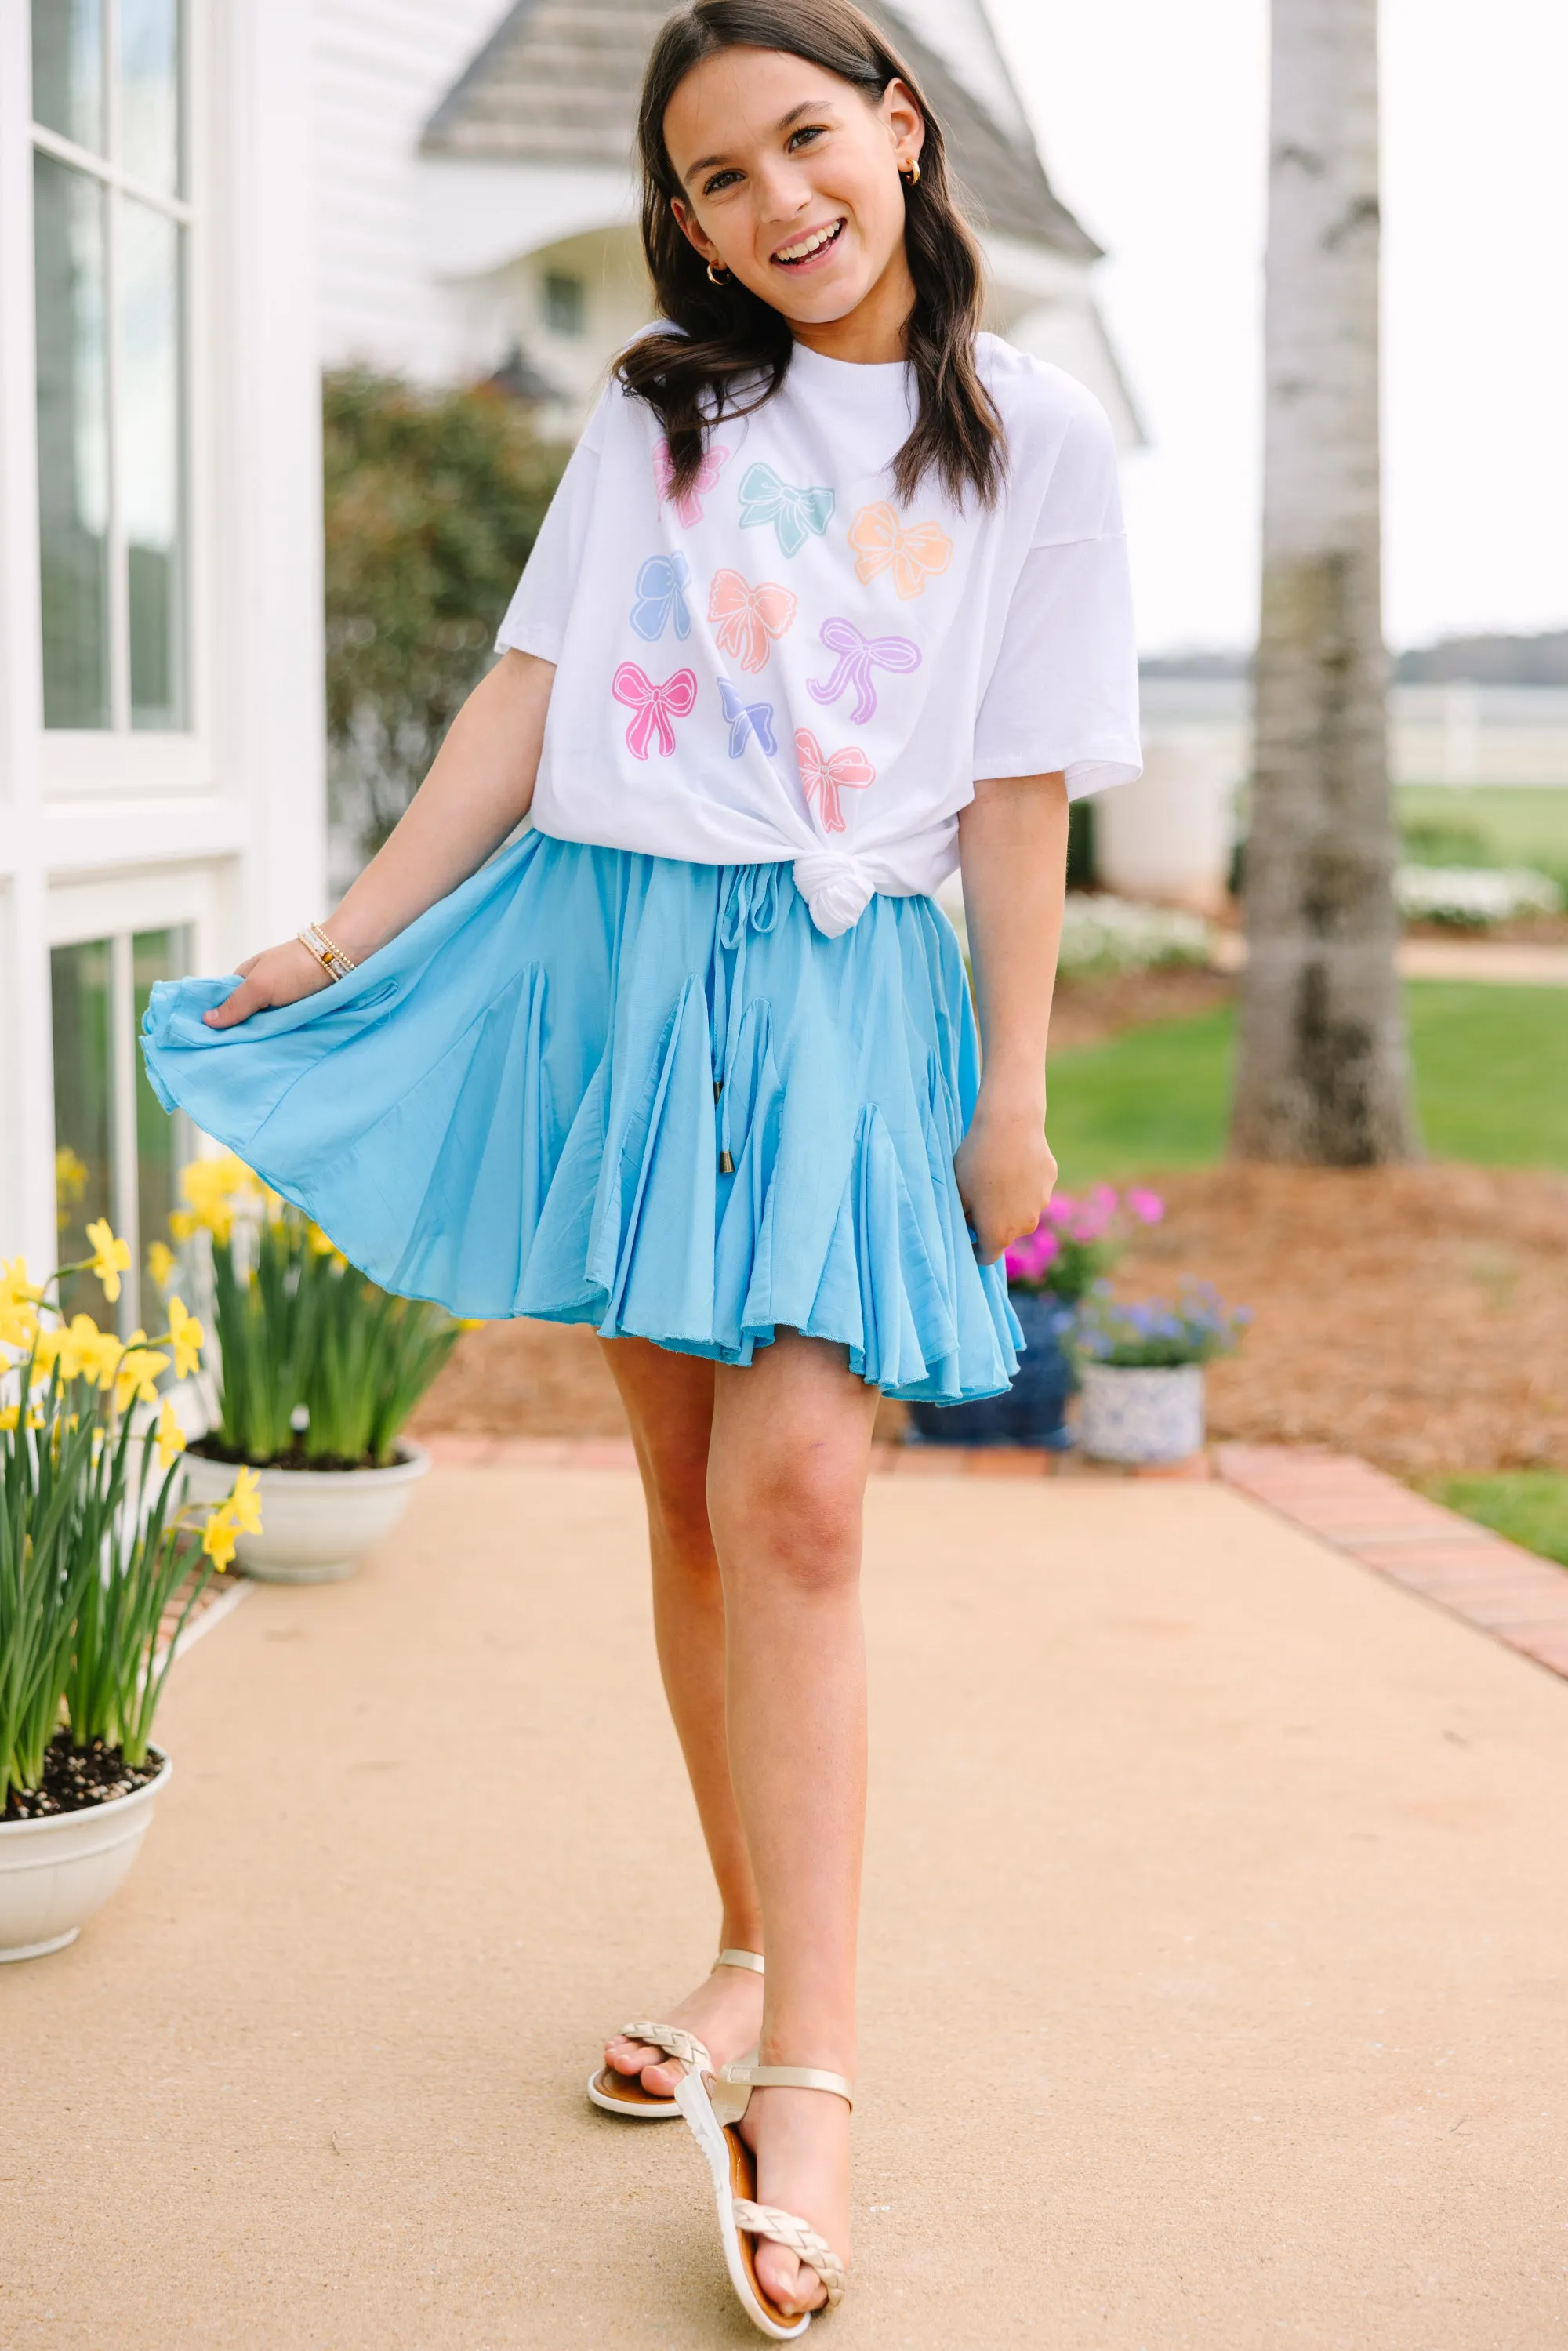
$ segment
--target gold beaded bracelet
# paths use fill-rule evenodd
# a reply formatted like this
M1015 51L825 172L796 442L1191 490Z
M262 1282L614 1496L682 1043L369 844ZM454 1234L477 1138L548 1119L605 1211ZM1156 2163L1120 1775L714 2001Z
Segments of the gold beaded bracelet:
M310 924L296 934L299 943L305 946L334 982L340 981L358 967L355 961L337 947L318 925Z

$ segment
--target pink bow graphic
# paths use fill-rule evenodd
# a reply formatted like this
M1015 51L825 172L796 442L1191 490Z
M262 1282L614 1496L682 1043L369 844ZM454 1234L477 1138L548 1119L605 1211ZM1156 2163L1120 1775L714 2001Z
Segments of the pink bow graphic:
M873 672L878 667L898 674L910 674L921 664L921 650L910 641L895 636L867 639L851 621L836 616L822 623L821 641L840 658L831 676L825 682L808 681L808 691L820 705L832 705L852 685L857 696L851 713L852 723L861 726L876 716L877 694Z
M822 826L826 832L842 832L847 828L840 796L843 789L864 789L875 781L876 771L864 752L853 746L826 756L816 737L808 730L799 729L794 736L802 786L808 806L815 799L820 802Z
M716 486L719 476L731 454L727 447L715 443L704 452L693 484L676 496L673 492L674 468L667 441L662 438L655 444L653 455L654 470L662 500L674 503L676 518L684 528L692 528L703 520L702 498Z
M638 664L630 662L620 664L612 682L613 697L634 713L626 732L627 746L637 759L646 760L655 741L660 756L670 757L677 747L673 720L691 715L697 698L697 678L691 669L678 670L660 684L652 681Z

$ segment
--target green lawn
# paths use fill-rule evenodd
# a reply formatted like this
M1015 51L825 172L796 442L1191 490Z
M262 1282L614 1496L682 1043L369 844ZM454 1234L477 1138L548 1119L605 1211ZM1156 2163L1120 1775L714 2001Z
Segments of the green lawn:
M1420 981L1406 987L1423 1137L1431 1155L1489 1165L1568 1167L1568 990ZM1235 1021L1229 1010L1131 1031L1106 1044L1058 1054L1051 1061L1049 1131L1068 1189L1096 1180L1209 1164L1224 1155Z
M1548 872L1568 884L1568 790L1553 788L1504 787L1462 788L1420 785L1401 787L1396 794L1399 821L1406 841L1406 854L1419 862L1530 866Z
M1437 1480L1427 1489L1436 1499L1526 1548L1568 1567L1568 1473L1516 1471Z

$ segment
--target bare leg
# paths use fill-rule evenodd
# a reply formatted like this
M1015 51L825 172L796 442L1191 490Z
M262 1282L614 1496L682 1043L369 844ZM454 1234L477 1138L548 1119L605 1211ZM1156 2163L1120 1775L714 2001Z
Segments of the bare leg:
M708 1472L708 1511L723 1577L728 1640L727 1716L731 1775L760 1899L768 1958L761 2060L854 2074L854 1984L865 1792L865 1672L859 1588L863 1497L877 1394L849 1372L842 1349L783 1332L747 1366L716 1371ZM849 2109L837 2097L772 2087L755 2093L742 2127L758 2158L758 2199L808 2219L846 2261L849 2257ZM758 2242L758 2273L775 2304L790 2314L821 2305L821 2281L784 2248Z
M724 1597L707 1517L706 1481L714 1399L713 1364L624 1337L601 1343L627 1412L644 1488L649 1524L655 1637L664 1689L684 1754L721 1902L720 1948L764 1950L756 1886L733 1793L726 1737L726 1637ZM720 2064L740 2057L757 2043L762 2007L762 1981L755 1973L727 1968L718 1970L665 2017L698 2035ZM606 2045L607 2061L620 2072L639 2074L649 2092L670 2095L682 2071L657 2051L618 2036Z

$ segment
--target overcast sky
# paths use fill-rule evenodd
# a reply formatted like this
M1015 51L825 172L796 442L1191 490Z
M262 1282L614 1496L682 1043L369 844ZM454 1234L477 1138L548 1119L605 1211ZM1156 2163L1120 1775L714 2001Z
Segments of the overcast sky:
M1458 632L1568 627L1568 0L1384 0L1386 549L1387 633L1399 647ZM1268 0L989 0L1059 192L1112 256L1096 274L1102 305L1154 445L1126 467L1144 649L1242 644L1255 623Z

